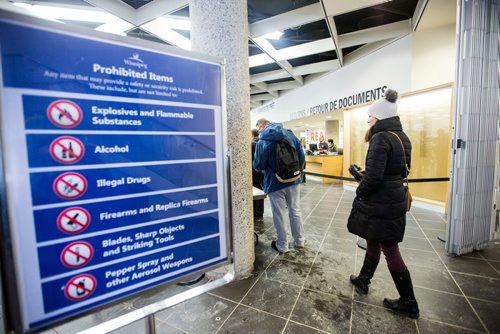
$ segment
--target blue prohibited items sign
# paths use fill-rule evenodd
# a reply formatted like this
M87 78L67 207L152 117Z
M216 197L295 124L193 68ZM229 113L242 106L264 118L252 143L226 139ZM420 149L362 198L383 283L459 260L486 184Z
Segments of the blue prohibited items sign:
M10 311L9 328L21 332L37 329L197 272L229 263L229 242L225 185L225 167L223 137L223 71L220 59L184 53L160 46L151 48L134 47L134 41L123 37L110 41L98 33L90 37L75 28L59 32L59 26L0 11L1 122L3 161L7 182L3 182L9 219L1 221L12 242L4 242L4 261L14 268L5 281L16 283L7 289Z

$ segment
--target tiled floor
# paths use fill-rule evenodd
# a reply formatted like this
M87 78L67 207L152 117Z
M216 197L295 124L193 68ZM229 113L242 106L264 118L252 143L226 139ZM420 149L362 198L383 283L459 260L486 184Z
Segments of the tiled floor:
M264 223L254 227L260 236L260 241L256 248L255 274L251 278L234 282L164 311L156 315L156 333L287 333L500 333L500 244L494 244L486 250L461 257L449 257L444 250L444 244L436 239L437 234L445 234L445 219L439 214L414 207L408 215L405 240L400 246L404 258L411 272L421 313L420 319L414 320L393 313L382 307L383 297L398 297L384 260L380 264L367 295L358 295L349 283L349 275L358 272L365 252L356 246L356 237L347 232L346 223L354 194L334 185L325 185L308 180L301 190L301 202L307 246L305 250L279 255L269 247L275 234L269 204L267 199ZM43 333L74 333L189 288L174 285L165 289L153 291L133 300L54 328ZM144 322L140 321L115 332L120 333L144 333Z

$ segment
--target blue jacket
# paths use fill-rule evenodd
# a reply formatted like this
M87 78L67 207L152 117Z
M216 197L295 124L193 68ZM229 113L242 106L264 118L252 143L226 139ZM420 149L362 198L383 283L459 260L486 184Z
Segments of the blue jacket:
M303 166L305 159L304 151L302 149L299 139L295 136L291 130L283 128L281 123L270 123L260 134L253 161L253 169L264 171L264 193L270 193L301 182L300 178L294 182L286 183L282 183L275 177L276 163L276 142L284 138L298 151L300 165Z

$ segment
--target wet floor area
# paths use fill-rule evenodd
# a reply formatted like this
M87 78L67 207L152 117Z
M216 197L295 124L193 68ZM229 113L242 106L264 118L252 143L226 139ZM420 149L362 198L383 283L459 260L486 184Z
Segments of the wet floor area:
M400 244L402 255L412 275L415 292L420 308L420 319L414 320L394 313L384 308L382 302L384 297L397 298L397 293L383 258L371 283L368 295L358 295L349 283L349 275L358 273L363 260L364 251L356 246L357 237L347 231L346 224L354 194L338 185L326 185L309 180L301 187L301 204L307 248L281 255L269 247L275 235L269 201L265 200L264 222L254 225L260 240L255 249L256 257L252 278L236 281L156 314L156 333L204 333L287 333L499 333L500 326L500 244L494 244L486 250L459 257L447 255L442 242L436 236L445 234L446 222L442 214L414 207L407 215L407 225L404 242ZM207 279L190 286L173 285L147 292L136 298L43 332L47 334L62 333L74 333L204 283ZM145 321L138 321L113 333L145 333Z

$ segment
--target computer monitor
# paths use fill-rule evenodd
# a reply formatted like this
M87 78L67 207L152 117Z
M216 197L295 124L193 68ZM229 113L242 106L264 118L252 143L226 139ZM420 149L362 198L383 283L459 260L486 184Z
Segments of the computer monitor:
M313 151L313 152L318 150L318 145L315 143L310 143L309 146L310 150Z

